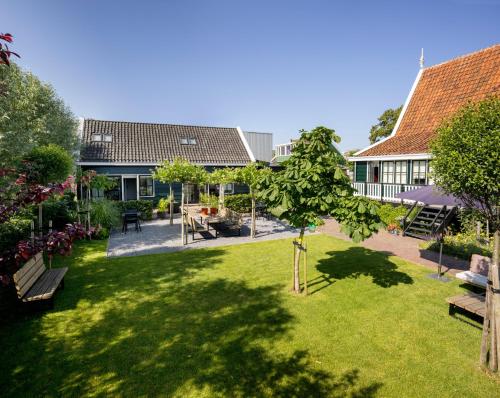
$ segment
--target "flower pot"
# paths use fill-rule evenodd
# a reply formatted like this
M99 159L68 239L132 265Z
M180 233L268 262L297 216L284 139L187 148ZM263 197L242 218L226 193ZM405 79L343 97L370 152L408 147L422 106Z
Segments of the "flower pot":
M218 209L216 208L210 208L210 215L212 216L216 216L218 212Z
M208 208L201 208L200 214L203 216L208 216L209 210Z

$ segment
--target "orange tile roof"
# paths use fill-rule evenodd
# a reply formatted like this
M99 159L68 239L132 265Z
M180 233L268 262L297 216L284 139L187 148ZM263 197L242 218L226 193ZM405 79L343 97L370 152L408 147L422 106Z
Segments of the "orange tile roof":
M500 95L500 43L488 48L424 69L399 126L394 136L358 154L357 156L376 156L406 154L420 154L429 152L429 141L434 137L437 127L469 101L475 102L491 95Z

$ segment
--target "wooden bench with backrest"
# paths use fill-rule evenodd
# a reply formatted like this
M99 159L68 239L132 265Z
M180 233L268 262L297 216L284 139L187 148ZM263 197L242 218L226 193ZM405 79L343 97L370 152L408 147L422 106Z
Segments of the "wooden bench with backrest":
M46 269L43 258L42 251L33 257L14 274L13 278L18 297L23 303L36 302L44 300L48 300L52 308L53 304L53 297L55 292L59 286L64 287L64 277L68 269L67 267L54 269Z
M197 233L201 235L203 239L211 239L215 238L208 230L207 232L207 228L201 224L197 221L196 221L195 217L190 214L187 214L186 218L188 222L188 232L191 232L193 242L195 239L195 234Z
M241 229L243 222L243 218L241 214L225 207L223 214L224 222L215 224L214 223L213 227L216 231L216 238L219 233L224 234L229 232L235 235L241 236Z

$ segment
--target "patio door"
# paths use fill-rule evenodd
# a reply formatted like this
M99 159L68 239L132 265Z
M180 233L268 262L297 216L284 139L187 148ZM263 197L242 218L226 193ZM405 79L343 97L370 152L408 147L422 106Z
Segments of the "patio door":
M137 177L133 177L135 178L125 178L123 179L124 199L126 201L133 200L137 200L138 198L137 193L138 195L137 188Z

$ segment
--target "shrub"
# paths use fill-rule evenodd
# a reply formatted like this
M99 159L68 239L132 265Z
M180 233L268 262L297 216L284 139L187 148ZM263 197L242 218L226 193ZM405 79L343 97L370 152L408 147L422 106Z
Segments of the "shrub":
M218 197L214 195L210 195L201 193L200 196L200 202L203 206L214 207L212 208L218 207Z
M251 212L251 194L236 194L234 195L229 195L225 197L225 206L234 211L241 213L247 213Z
M15 246L19 241L27 239L30 237L31 227L31 219L27 218L12 217L9 221L0 224L0 253Z
M101 228L95 231L94 235L93 233L93 238L97 240L104 240L109 238L110 234L110 232L108 228L104 227Z
M91 223L95 226L100 225L104 228L110 229L114 226L119 225L120 221L120 212L118 208L114 202L106 199L102 199L92 202L90 212Z
M124 212L128 210L136 210L141 212L143 220L151 220L153 217L153 202L148 200L133 200L131 201L115 202L118 206L120 213Z
M73 160L66 150L63 148L53 144L48 144L50 145L37 147L27 154L23 168L27 175L28 181L34 183L39 183L43 185L64 181L72 171L73 164Z
M479 243L476 238L475 232L472 233L458 233L455 235L448 235L444 237L443 248L443 253L453 256L461 258L465 260L470 260L472 254L477 254L489 257L492 257L493 245L493 241L491 240L488 245L485 241ZM428 250L439 252L440 244L435 241L428 241L421 244L421 247Z
M171 197L169 196L165 198L161 198L158 203L157 210L160 212L168 212L170 208Z
M398 229L400 229L400 221L405 215L408 211L406 207L402 206L394 206L390 204L379 205L379 215L382 221L387 225L397 225Z
M46 229L48 228L49 220L52 220L53 229L58 230L62 230L66 224L74 222L76 219L76 211L68 206L73 207L67 198L51 198L46 201L42 203L43 219L43 228ZM38 213L38 209L35 208L33 211L33 216L36 217Z

